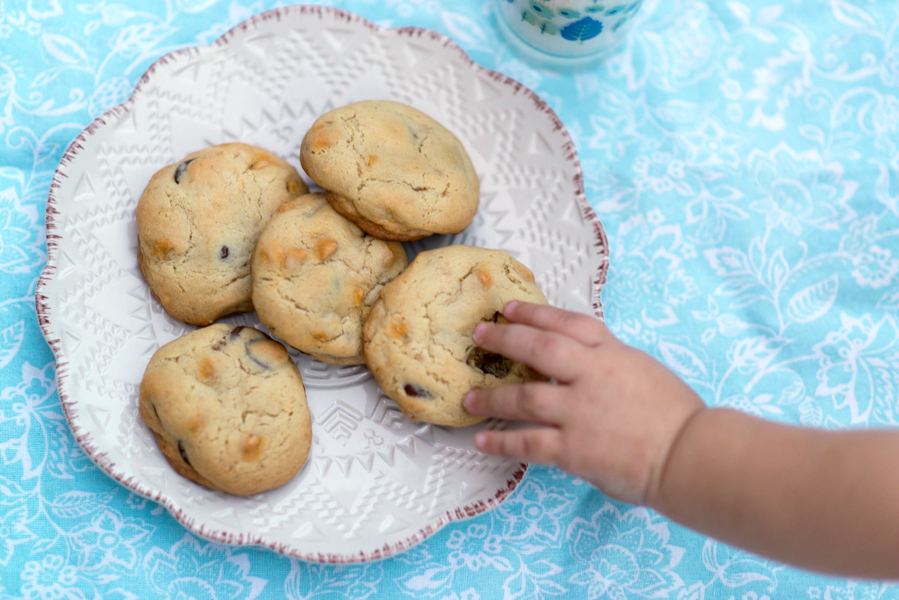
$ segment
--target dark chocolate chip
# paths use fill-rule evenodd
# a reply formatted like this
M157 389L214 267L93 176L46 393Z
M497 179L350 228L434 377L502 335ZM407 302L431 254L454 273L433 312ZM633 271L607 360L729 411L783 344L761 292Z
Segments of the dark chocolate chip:
M248 342L245 347L247 355L251 360L262 368L270 371L273 367L253 354L252 349L252 345L258 342L263 341L267 339L271 339L263 333L264 337L255 339Z
M431 399L432 397L429 391L416 385L412 384L406 384L403 389L404 393L409 397Z
M179 164L176 169L174 173L174 180L176 184L180 184L180 181L190 162L196 159L189 159Z
M240 333L247 327L243 326L238 326L233 329L229 335L229 340L232 341L237 339L240 337Z
M220 252L220 256L221 260L224 260L228 258L229 254L229 248L226 246L222 246Z
M188 458L185 450L183 446L181 441L179 441L178 444L178 449L180 456L185 463L190 466L191 466L191 464Z
M262 368L268 370L270 370L272 367L266 363L249 353L248 354L248 355L251 360Z
M479 347L474 347L470 353L466 361L468 365L481 371L486 374L492 375L498 378L503 378L511 371L514 365L513 361L498 354L491 353Z

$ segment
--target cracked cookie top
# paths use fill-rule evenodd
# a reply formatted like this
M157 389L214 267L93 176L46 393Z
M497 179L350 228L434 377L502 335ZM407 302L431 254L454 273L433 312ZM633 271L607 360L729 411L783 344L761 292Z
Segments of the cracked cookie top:
M467 391L526 381L540 377L525 365L488 352L476 346L471 337L475 326L484 320L501 321L504 305L512 300L546 304L546 298L536 283L530 270L503 251L456 245L420 253L404 272L383 288L363 329L364 358L384 393L395 401L406 415L413 419L442 425L465 426L482 420L467 413L462 406L462 400Z
M154 295L174 318L196 325L206 325L223 316L252 310L250 271L250 257L256 240L276 208L288 200L306 192L306 185L292 166L266 150L241 143L230 143L200 150L160 170L151 178L140 199L136 210L139 266Z
M460 141L442 125L427 115L407 105L389 101L362 101L335 109L319 117L305 136L301 149L301 163L307 174L327 192L327 199L335 209L370 234L385 240L411 241L436 233L459 233L470 223L477 211L479 200L479 180L469 157Z
M295 476L306 460L312 442L311 420L301 375L284 347L256 329L220 323L188 333L159 348L150 360L140 386L139 408L142 419L156 435L160 450L179 474L210 488L240 495L254 494L280 486Z
M402 244L375 239L336 212L328 203L323 193L313 193L291 200L279 208L261 235L252 257L253 303L260 320L277 336L297 349L331 364L362 364L362 326L383 286L401 272L409 262Z

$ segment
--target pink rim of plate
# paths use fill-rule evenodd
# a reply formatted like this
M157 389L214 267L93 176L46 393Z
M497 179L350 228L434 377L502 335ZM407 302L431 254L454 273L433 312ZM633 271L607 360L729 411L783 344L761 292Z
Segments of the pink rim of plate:
M323 553L309 554L298 552L287 545L249 534L235 535L199 526L165 495L145 488L127 474L121 473L107 455L94 445L89 434L79 430L73 422L79 406L66 393L67 363L59 340L53 338L48 297L42 292L56 274L59 233L56 191L67 176L65 168L83 148L83 143L111 118L126 111L157 69L179 55L198 53L199 47L188 47L165 55L154 62L141 77L129 99L98 117L70 144L62 158L51 182L46 211L46 232L48 261L39 278L36 296L36 309L41 330L57 361L56 377L58 391L64 413L75 438L94 463L108 475L133 492L163 505L177 521L192 532L208 540L231 545L266 547L282 554L306 561L330 564L352 564L384 559L409 549L436 533L451 522L475 517L496 507L515 490L527 471L528 465L522 463L503 487L490 499L449 511L408 538L373 551L348 554ZM594 247L604 257L592 281L592 306L599 319L603 317L600 294L608 272L608 241L600 221L588 202L584 191L581 167L574 145L562 122L553 110L531 90L516 80L478 65L454 41L439 33L426 29L412 27L385 29L353 13L328 7L301 5L276 9L264 12L238 24L209 46L224 46L238 33L252 29L260 23L274 19L280 20L290 14L310 15L362 24L376 34L428 39L456 52L467 66L486 75L494 81L513 88L515 93L522 93L531 99L537 109L551 119L555 130L566 136L565 158L575 169L575 195L583 217L593 227Z

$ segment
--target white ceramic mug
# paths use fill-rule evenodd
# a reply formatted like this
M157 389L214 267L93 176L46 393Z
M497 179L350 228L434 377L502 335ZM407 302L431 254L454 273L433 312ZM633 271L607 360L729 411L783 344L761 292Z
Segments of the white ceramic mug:
M612 50L623 38L644 0L494 0L498 25L506 40L513 48L527 59L541 66L554 67L575 67L591 64Z

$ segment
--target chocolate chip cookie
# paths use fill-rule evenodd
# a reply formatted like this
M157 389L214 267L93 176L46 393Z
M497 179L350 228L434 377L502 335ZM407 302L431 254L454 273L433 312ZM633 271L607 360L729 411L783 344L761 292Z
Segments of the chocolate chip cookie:
M178 473L207 487L238 495L254 494L280 486L297 474L308 456L312 438L311 420L301 375L284 347L256 329L220 323L194 331L159 348L150 360L140 386L139 409L142 419L156 435L160 450Z
M139 244L138 253L139 266L154 295L174 318L196 325L206 325L223 316L252 310L250 268L251 252L259 235L276 207L308 190L295 169L268 151L242 143L232 143L204 149L158 171L151 179L139 201L136 213Z
M320 192L299 197L281 206L262 233L254 251L252 262L253 300L258 317L278 337L297 349L331 364L362 364L362 326L383 287L407 266L407 257L402 244L374 238L336 212Z
M427 115L407 105L388 101L363 101L337 108L318 118L304 138L301 149L301 164L308 175L327 192L327 199L335 209L370 234L385 240L411 241L436 233L459 233L471 222L479 205L479 181L468 154L459 140L442 125Z
M384 287L363 328L364 358L384 393L395 401L406 415L413 419L442 425L465 426L482 420L467 413L462 406L462 399L470 389L484 389L538 378L537 374L525 365L476 347L471 337L475 326L482 321L501 321L504 305L512 300L546 304L546 298L536 283L530 270L503 251L456 245L420 253L405 271Z

